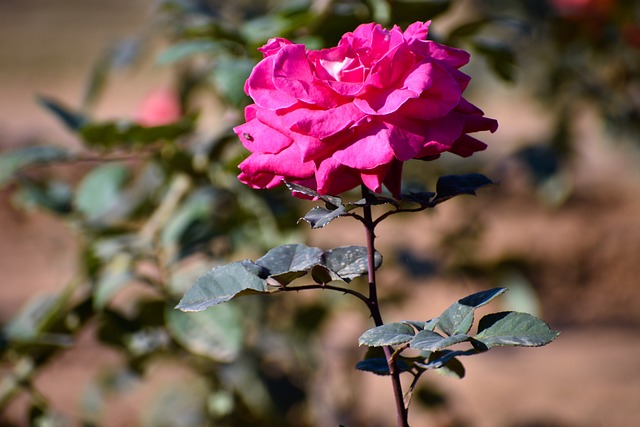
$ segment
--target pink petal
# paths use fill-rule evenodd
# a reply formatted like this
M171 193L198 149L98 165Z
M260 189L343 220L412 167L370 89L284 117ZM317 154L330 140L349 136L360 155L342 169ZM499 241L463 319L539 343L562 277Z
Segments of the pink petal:
M462 157L468 157L477 151L481 151L487 148L486 144L468 135L463 135L455 141L453 145L448 151L458 155Z
M238 180L243 183L255 189L265 189L272 188L281 184L284 177L271 174L267 173L249 174L242 172L238 176Z
M336 150L333 154L333 158L346 166L356 169L373 169L383 164L389 163L395 157L390 145L390 133L384 124L375 122L368 125L358 127L349 139L350 143L346 147Z
M328 157L317 164L315 175L317 184L317 191L322 194L338 195L355 187L360 185L360 180L356 173L351 169L343 165L335 159Z
M281 175L285 177L300 178L307 178L313 175L315 169L313 162L302 162L300 152L296 145L292 145L277 154L263 153L253 153L239 165L240 170L248 175L266 173L276 175Z
M364 115L353 103L346 103L335 108L326 110L322 109L298 108L282 116L283 120L293 131L318 138L322 139L333 135L343 130L364 117Z
M255 104L263 108L277 109L289 107L297 102L296 98L277 89L273 81L273 74L274 56L269 56L256 65L245 84L245 92L254 100Z
M233 130L240 139L245 148L252 152L268 153L273 154L278 153L292 144L292 139L278 131L264 124L257 119L255 119L234 128Z
M315 79L309 62L306 56L305 46L293 44L291 45L283 46L275 56L273 76L273 83L276 88L286 94L300 101L327 108L331 108L342 103L342 98L327 86L320 83L320 80Z
M382 191L382 187L383 181L389 171L391 167L391 163L388 163L371 170L362 170L360 174L361 178L363 184L376 193L380 193Z
M259 48L258 47L258 51L262 52L264 57L271 56L277 54L282 47L286 45L293 44L292 42L286 39L275 37L277 38L272 38L268 40L266 44Z

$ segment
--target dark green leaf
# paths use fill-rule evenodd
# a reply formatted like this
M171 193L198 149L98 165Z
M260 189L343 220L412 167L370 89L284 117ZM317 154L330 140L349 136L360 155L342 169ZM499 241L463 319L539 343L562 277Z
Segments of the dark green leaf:
M476 39L473 44L475 49L486 57L490 65L497 74L505 80L510 82L514 80L515 70L515 53L513 48L506 43L496 40L484 40Z
M483 175L474 173L475 174L457 175L453 175L443 176L438 179L436 186L436 190L437 194L432 203L436 204L456 196L464 194L475 195L476 190L494 183L490 179Z
M436 194L432 192L420 192L418 193L401 194L401 198L403 202L416 203L422 206L433 206L433 199Z
M272 249L254 263L266 269L271 276L292 272L305 272L311 269L314 265L322 263L322 250L318 248L312 247L302 244L287 244Z
M250 100L244 91L244 85L256 64L254 60L229 57L220 57L216 62L211 74L211 78L217 91L221 95L234 106L241 107L248 104Z
M297 184L285 181L285 185L287 186L292 193L298 193L302 194L311 198L323 200L325 202L332 208L336 208L342 206L343 203L341 198L339 197L327 195L321 195L316 191L310 188Z
M490 290L479 292L466 297L451 305L439 318L438 323L438 327L449 336L468 333L472 326L474 317L473 316L475 309L484 305L508 290L505 288L495 288Z
M389 370L386 358L382 357L372 357L359 361L356 365L356 369L363 371L369 372L373 373L377 375L389 375ZM411 368L409 363L402 357L397 358L397 367L400 372L408 372Z
M20 170L27 167L35 165L51 163L73 159L75 156L65 149L53 146L29 146L0 154L0 186L5 184Z
M27 179L22 179L20 190L15 195L17 202L28 209L35 208L43 208L49 210L54 213L63 215L71 212L73 208L72 205L73 194L72 190L68 184L61 182L52 180L48 180L44 182L33 182Z
M527 346L534 347L543 346L554 340L559 334L559 332L551 330L545 322L534 316L528 313L510 312L501 312L487 315L480 320L478 328L479 332L474 338L481 342L489 348L497 346Z
M368 273L367 248L360 246L345 246L325 251L323 255L323 264L338 275L347 282L357 277L364 275ZM374 257L375 269L379 268L382 263L382 255L376 251Z
M38 96L37 99L38 103L43 107L47 109L51 112L69 129L75 131L82 127L88 122L88 118L82 114L71 110L52 98L44 96Z
M183 311L200 311L212 306L225 302L236 296L254 293L265 293L269 290L266 281L247 270L242 262L235 262L230 264L215 268L199 278L194 285L186 293L176 308Z
M313 279L315 283L326 284L334 280L340 280L340 277L328 268L323 265L316 265L312 267L310 272Z
M417 333L411 341L410 347L414 349L425 351L434 351L441 350L452 345L467 341L470 338L465 334L459 334L448 337L444 337L435 332L427 330L422 330Z
M80 135L86 143L92 146L104 147L109 148L121 145L148 144L159 141L168 140L174 140L192 131L195 121L195 116L187 116L177 121L166 125L156 126L143 126L136 123L125 121L111 122L89 123L78 129Z
M395 345L407 343L413 339L416 333L412 326L402 323L389 323L391 324L382 325L368 330L359 337L358 341L360 346L365 345L373 347L379 347L391 345Z
M425 369L439 369L445 366L456 357L460 356L476 354L476 350L470 350L464 351L458 350L454 351L450 350L444 350L440 351L431 352L429 356L423 363L418 362L414 363L419 367Z
M314 207L301 219L309 223L313 229L323 228L336 218L343 216L347 213L345 206L341 206L336 209L332 210L320 207Z
M462 363L456 358L451 358L447 363L447 364L435 370L435 372L441 375L446 377L450 377L460 379L464 378L465 374L465 369Z

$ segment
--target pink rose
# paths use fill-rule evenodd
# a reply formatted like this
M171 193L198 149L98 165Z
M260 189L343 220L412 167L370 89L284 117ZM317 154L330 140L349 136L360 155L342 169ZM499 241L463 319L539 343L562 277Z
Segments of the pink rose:
M284 39L272 39L260 49L265 57L254 69L245 85L245 92L255 101L245 109L245 123L233 129L251 155L240 164L240 181L254 188L269 188L279 185L284 180L315 189L318 193L336 195L363 184L373 191L380 192L383 185L395 196L399 195L403 162L412 159L432 159L447 151L466 157L487 147L467 133L497 129L497 121L483 117L483 112L461 96L471 78L457 69L469 62L469 53L426 40L429 23L416 22L402 32L398 26L389 31L374 23L360 25L354 32L345 34L336 47L314 51Z

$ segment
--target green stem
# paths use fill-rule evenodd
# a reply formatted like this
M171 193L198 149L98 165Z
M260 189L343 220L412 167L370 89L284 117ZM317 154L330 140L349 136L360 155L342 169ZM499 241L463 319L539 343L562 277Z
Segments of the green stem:
M368 262L369 302L368 306L376 326L380 326L384 324L380 311L377 293L377 289L375 267L375 227L376 223L373 221L371 205L364 205L364 214L363 221L366 231ZM397 422L397 427L409 427L407 409L404 403L404 398L400 379L400 375L395 358L393 357L394 349L389 346L383 347L391 378L396 406ZM362 194L365 199L369 193L368 188L362 185Z

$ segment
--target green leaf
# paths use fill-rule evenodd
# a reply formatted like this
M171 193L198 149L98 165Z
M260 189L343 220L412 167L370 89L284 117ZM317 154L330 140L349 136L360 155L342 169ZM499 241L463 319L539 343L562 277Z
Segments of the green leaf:
M368 330L359 337L358 341L360 346L365 345L373 347L378 347L402 344L406 343L412 340L416 333L413 327L404 323L389 323Z
M244 92L244 85L256 64L253 60L245 58L246 59L231 57L220 57L216 62L211 75L211 79L217 91L221 95L234 106L239 107L245 106L249 103L250 99Z
M254 263L266 269L271 276L292 272L305 272L310 270L314 265L322 263L322 257L323 251L318 248L312 247L302 244L287 244L272 249Z
M174 140L192 131L195 123L196 115L189 115L173 123L159 126L143 126L133 122L125 121L114 121L87 123L78 129L80 135L88 145L106 148L111 148L123 145L127 146L137 144L148 144L165 140Z
M52 98L45 96L38 96L37 100L40 105L51 112L69 129L75 131L82 127L88 122L88 118L83 114L73 111Z
M99 310L104 308L110 301L113 296L125 285L133 279L134 275L133 270L132 257L130 253L122 252L112 258L103 268L97 281L93 295L93 304L95 308Z
M323 264L347 282L357 277L368 274L368 261L367 248L360 246L344 246L325 251L323 255ZM378 269L382 263L382 255L376 251L374 257L374 263L375 269Z
M215 268L199 278L194 285L189 289L176 307L176 309L189 312L201 311L207 308L227 301L237 296L255 293L267 293L268 286L265 280L248 271L243 262L241 261Z
M76 156L65 149L53 146L29 146L0 154L0 186L2 186L12 179L15 174L22 169L31 166L50 163L72 159Z
M447 364L439 368L435 369L435 372L443 376L447 377L460 379L464 378L466 372L464 367L462 363L456 358L451 358L447 363Z
M174 43L170 47L163 51L157 56L156 61L157 65L167 65L181 61L197 54L214 54L220 52L222 49L222 43L207 39L200 39L196 40L187 40Z
M367 358L358 362L356 365L356 369L363 371L369 372L373 373L377 375L389 375L389 370L388 366L387 361L384 357L379 357L375 358ZM408 372L411 368L409 363L402 357L397 358L397 367L400 372Z
M90 221L96 221L101 220L110 213L118 209L119 205L121 190L129 175L128 169L125 165L116 163L110 163L95 168L86 175L79 184L76 193L74 202L77 209Z
M26 179L22 179L20 190L15 193L15 201L20 205L28 209L43 208L60 215L69 214L73 209L72 205L73 193L69 185L65 183L53 180L48 180L44 182L36 182Z
M309 211L305 216L300 218L310 224L312 229L316 229L323 228L336 218L343 216L347 214L346 208L342 206L332 210L321 207L316 206Z
M437 195L432 203L437 204L456 196L464 194L475 195L477 190L488 185L493 184L493 181L483 175L474 173L473 174L459 175L453 175L443 176L438 179L436 186Z
M488 348L499 346L523 346L534 347L543 346L554 340L559 334L559 332L551 330L545 322L534 316L528 313L510 312L501 312L487 315L480 320L478 328L479 332L474 338L484 344Z
M340 277L324 265L314 265L310 271L312 277L315 283L326 284L332 281L341 279Z
M421 368L429 370L430 369L439 369L445 366L450 362L455 359L455 357L475 354L478 352L474 350L468 350L464 351L458 350L454 351L450 350L443 350L441 351L437 351L430 353L428 358L423 362L415 362L415 365Z
M195 313L186 313L169 308L166 312L168 329L175 340L192 353L207 357L219 362L230 362L236 359L241 349L244 335L243 316L238 305L224 304L203 312Z
M463 342L468 341L469 337L465 334L459 334L448 337L445 337L435 332L427 330L422 330L417 333L411 341L410 346L411 348L424 351L434 351L441 350L447 347Z
M473 317L475 309L481 307L508 290L505 288L495 288L490 290L479 292L466 297L453 304L443 312L438 321L438 327L449 336L468 333L472 326L474 317Z
M420 192L416 193L402 194L401 198L403 202L416 203L422 206L429 206L429 207L433 206L433 199L436 193L430 192Z

